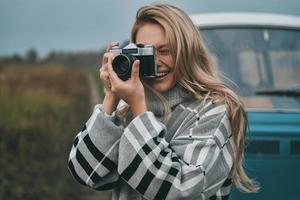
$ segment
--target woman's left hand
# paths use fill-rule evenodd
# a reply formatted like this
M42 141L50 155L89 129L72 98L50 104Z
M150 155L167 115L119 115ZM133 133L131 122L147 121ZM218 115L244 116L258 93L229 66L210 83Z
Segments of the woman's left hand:
M121 80L114 71L112 67L112 58L109 58L108 63L108 69L111 86L111 91L116 94L119 98L125 101L130 107L134 116L136 116L146 111L147 111L144 89L143 85L140 80L139 75L139 67L140 61L138 60L134 61L133 66L132 64L131 78L125 81Z

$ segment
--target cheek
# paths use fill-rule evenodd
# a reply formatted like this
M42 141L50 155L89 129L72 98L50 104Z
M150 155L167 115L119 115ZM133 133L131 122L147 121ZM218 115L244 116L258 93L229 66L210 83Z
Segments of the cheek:
M174 70L172 73L171 80L172 83L176 82L176 78Z
M171 56L168 56L162 59L162 60L168 67L173 68L174 68L175 63L174 60Z
M167 60L169 61L168 62L173 69L175 64L175 63L173 59L171 58Z
M177 82L176 79L175 73L173 70L169 75L167 80L166 83L169 87L171 87Z

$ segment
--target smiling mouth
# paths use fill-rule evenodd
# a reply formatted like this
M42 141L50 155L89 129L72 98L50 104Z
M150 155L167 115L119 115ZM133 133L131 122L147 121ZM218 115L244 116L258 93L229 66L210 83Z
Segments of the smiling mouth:
M170 73L170 71L166 71L162 72L157 72L155 79L156 78L160 78L164 77Z

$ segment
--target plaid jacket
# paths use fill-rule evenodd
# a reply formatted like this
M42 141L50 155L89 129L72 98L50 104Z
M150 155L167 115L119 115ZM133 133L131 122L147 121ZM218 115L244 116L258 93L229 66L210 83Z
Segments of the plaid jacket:
M197 102L186 102L178 105L172 113L172 116L168 123L164 124L159 121L152 112L146 112L134 118L127 126L116 116L108 116L101 109L101 105L96 105L92 114L80 133L75 138L69 158L69 169L74 178L80 183L97 190L104 190L113 189L113 199L194 199L229 199L232 182L230 176L234 154L234 148L231 136L231 129L227 113L227 107L223 104L217 104L209 101L204 104Z

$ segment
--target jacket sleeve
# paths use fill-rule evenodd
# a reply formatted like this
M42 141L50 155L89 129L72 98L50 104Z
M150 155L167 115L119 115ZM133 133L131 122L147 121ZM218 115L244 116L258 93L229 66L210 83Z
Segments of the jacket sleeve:
M100 105L96 105L91 116L77 136L76 136L70 153L68 162L69 170L74 178L80 183L97 190L105 190L113 188L118 184L119 178L117 171L119 141L124 129L119 120L116 116L109 116L103 112Z
M165 126L156 119L152 112L146 112L135 118L131 122L124 131L120 141L119 150L119 158L118 171L121 177L127 182L146 199L205 199L215 194L220 188L229 175L232 165L234 153L231 138L231 130L228 119L225 105L221 105L211 109L199 118L195 115L193 125L188 127L179 134L168 143L164 138L167 131Z

